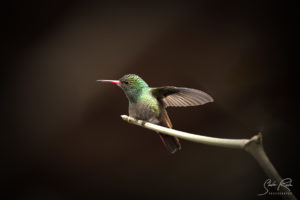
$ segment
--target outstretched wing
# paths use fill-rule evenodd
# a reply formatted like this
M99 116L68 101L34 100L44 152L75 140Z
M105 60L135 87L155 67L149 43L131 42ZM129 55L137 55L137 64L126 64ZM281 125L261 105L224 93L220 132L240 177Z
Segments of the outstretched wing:
M182 107L193 106L202 105L206 103L213 102L213 98L205 92L195 89L179 87L169 86L164 86L166 87L151 88L152 95L155 97L165 105L165 107L169 107L171 106L178 107Z

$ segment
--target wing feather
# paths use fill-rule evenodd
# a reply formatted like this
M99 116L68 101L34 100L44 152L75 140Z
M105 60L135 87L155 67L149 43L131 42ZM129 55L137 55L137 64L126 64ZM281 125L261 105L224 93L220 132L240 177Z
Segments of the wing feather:
M193 106L202 105L206 103L213 102L213 98L211 96L204 92L196 89L179 87L169 86L164 86L166 87L151 88L151 91L153 95L165 105L165 107L172 107L170 106L177 107L182 107Z

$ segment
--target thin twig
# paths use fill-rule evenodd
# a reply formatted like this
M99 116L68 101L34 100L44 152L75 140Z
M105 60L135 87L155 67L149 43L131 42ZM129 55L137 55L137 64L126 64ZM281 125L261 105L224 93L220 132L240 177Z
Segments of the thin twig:
M252 155L256 160L267 175L271 180L275 180L277 183L281 183L282 179L277 171L270 161L265 152L263 148L262 141L262 134L260 133L254 136L250 139L227 139L211 137L193 134L164 127L130 117L126 115L121 115L122 119L132 124L144 127L145 128L176 137L186 140L198 143L215 146L223 147L228 148L232 148L244 150ZM283 187L279 187L279 191L286 194L282 196L286 199L296 200L296 198L292 192L289 188Z

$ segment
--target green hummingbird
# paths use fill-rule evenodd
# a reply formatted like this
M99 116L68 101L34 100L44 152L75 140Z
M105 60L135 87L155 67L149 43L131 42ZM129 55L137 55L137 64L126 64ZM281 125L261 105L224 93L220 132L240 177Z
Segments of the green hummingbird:
M166 110L167 107L182 107L202 105L206 103L213 102L213 98L205 92L195 89L180 87L169 86L159 87L154 88L149 86L144 80L137 75L133 74L128 74L117 80L97 80L97 82L108 82L113 83L122 88L127 97L129 101L129 116L134 118L170 128L172 128L172 124ZM171 136L159 133L160 138L167 149L170 153L174 153L181 150L181 145L178 138Z

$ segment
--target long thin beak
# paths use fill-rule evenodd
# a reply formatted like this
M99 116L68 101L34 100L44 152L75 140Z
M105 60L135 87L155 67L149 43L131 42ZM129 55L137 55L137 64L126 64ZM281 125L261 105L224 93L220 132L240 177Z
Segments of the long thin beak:
M119 85L122 83L118 80L95 80L98 82L106 82L113 83Z

